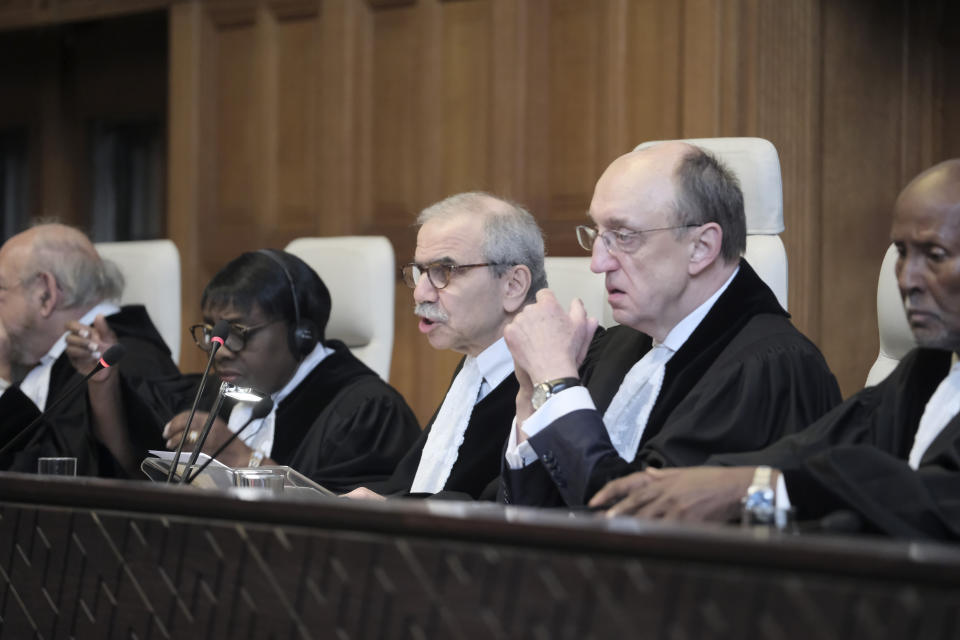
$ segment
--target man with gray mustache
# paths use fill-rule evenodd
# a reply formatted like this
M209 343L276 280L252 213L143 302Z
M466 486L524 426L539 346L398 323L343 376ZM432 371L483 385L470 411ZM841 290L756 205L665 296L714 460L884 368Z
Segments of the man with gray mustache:
M449 349L464 354L445 398L425 430L387 481L355 490L346 497L375 499L388 495L431 495L440 493L494 500L498 486L502 451L514 414L518 383L514 373L513 360L503 338L503 329L523 307L535 300L535 293L546 286L543 236L533 217L518 205L482 192L456 194L423 210L416 221L419 228L414 261L403 267L404 282L414 290L415 314L420 317L419 328L435 349Z

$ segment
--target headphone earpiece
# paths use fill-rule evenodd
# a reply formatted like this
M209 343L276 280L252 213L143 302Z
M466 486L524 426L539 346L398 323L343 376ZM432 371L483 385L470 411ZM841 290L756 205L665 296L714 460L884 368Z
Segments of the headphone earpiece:
M305 324L299 324L294 329L292 335L293 342L296 349L295 353L300 353L304 356L310 353L316 344L317 340L311 327Z
M286 266L272 250L262 249L257 251L267 256L277 264L283 272L288 283L292 297L295 317L293 325L288 333L288 341L290 349L298 361L306 357L314 348L319 340L310 323L301 320L298 297L293 278Z

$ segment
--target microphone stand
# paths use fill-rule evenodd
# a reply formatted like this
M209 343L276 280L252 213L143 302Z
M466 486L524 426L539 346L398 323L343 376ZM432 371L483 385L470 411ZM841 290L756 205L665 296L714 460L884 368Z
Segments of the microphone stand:
M108 348L93 369L65 391L52 402L22 430L0 449L0 456L6 453L27 434L31 431L51 412L84 385L94 375L100 371L113 365L120 361L126 353L126 348L119 343ZM58 450L63 444L62 439L58 438L56 444Z
M268 397L262 399L254 406L250 416L245 423L224 442L200 467L195 473L189 474L190 466L186 469L185 476L189 476L184 483L188 485L208 467L216 457L222 453L233 441L237 439L244 430L254 421L265 417L269 414L273 407L273 401Z
M190 474L190 470L196 462L212 427L214 421L218 415L223 404L226 390L231 385L227 382L222 382L215 402L202 429L199 437L189 458L186 469L180 478L180 484L186 483L186 479ZM175 460L178 465L179 462L179 454Z
M202 394L215 356L218 350L223 344L230 331L229 323L224 320L220 320L215 325L211 339L211 351L203 374L185 427L180 440L176 448L174 456L167 474L166 483L171 483L176 468L179 462L181 453Z

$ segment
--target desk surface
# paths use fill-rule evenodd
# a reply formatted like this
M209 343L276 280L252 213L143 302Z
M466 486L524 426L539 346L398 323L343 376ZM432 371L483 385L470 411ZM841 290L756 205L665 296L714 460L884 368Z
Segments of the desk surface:
M0 538L11 551L3 559L2 628L50 636L91 632L107 638L122 628L160 636L204 622L207 637L235 637L242 619L244 629L270 630L283 637L323 637L332 624L341 637L388 637L413 635L511 638L543 631L552 637L602 637L649 625L676 635L694 625L693 637L725 637L732 631L758 637L758 629L777 630L770 637L805 637L787 621L797 606L816 612L823 629L859 628L894 634L919 628L960 632L960 546L890 540L864 536L789 535L732 527L679 525L486 504L407 500L377 501L268 499L187 488L87 478L64 480L0 473ZM259 598L272 602L273 607L256 607Z

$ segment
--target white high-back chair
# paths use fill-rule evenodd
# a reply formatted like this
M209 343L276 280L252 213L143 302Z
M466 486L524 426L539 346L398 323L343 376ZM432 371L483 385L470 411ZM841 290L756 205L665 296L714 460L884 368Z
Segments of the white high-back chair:
M757 273L771 289L783 308L787 310L788 278L788 268L785 248L779 234L784 232L782 182L778 154L772 143L762 138L739 137L735 138L712 138L690 139L684 141L711 152L737 176L743 194L747 228L747 242L744 256ZM656 145L656 141L641 143L636 149L641 149Z
M588 315L597 318L604 327L616 324L612 319L612 311L606 299L607 297L603 274L596 274L590 271L590 257L555 257L547 256L545 260L545 268L549 288L554 294L562 307L567 310L572 300L579 297L583 302Z
M344 236L332 237L298 238L286 246L286 251L301 258L319 274L330 292L332 303L331 316L325 331L325 336L345 343L356 356L385 380L389 379L394 333L394 308L396 273L394 251L389 239L381 236Z
M96 243L95 247L100 255L116 264L124 276L125 285L120 304L141 304L145 306L154 324L170 350L172 359L176 363L179 359L182 335L181 322L181 287L179 251L170 239Z
M916 344L908 323L900 295L895 272L897 253L895 246L891 245L887 250L881 265L877 289L877 314L879 337L879 354L868 374L865 386L873 386L880 382L895 369L899 362Z

